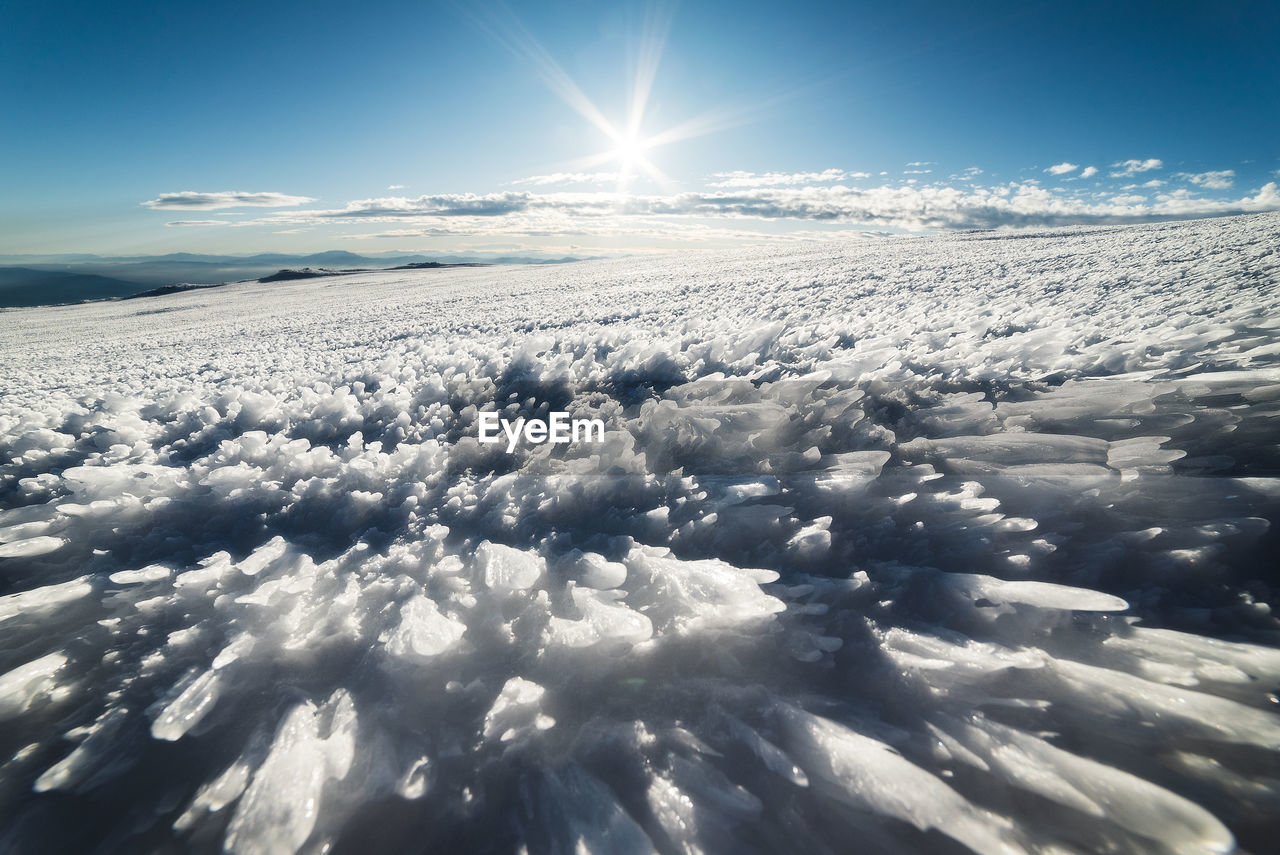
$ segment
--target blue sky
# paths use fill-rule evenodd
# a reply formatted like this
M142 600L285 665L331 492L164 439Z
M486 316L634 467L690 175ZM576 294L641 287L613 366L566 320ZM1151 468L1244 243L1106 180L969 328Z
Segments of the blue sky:
M104 254L345 250L358 251L613 253L891 231L1128 221L1280 208L1280 5L1273 2L862 2L498 3L397 2L111 3L20 0L0 5L0 253L94 252ZM651 82L638 123L628 120L638 80Z

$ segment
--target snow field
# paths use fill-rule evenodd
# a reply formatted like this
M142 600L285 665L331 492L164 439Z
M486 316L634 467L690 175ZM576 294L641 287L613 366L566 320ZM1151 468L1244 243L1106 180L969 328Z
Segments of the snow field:
M0 793L0 851L212 851L847 852L1090 852L1263 852L1280 816L1280 634L1273 613L1280 436L1280 215L1172 224L890 240L533 268L390 272L189 292L146 300L0 312ZM541 419L554 410L606 422L603 444L491 446L476 441L480 412Z

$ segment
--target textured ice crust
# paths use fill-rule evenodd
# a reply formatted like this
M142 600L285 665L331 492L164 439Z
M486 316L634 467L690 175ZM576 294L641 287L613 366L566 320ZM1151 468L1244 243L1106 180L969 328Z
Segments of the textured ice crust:
M540 268L376 273L0 315L0 852L57 852L1002 853L1267 851L1280 831L1280 628L1273 613L1280 478L1280 216L1259 216L1168 225L896 240ZM603 444L520 446L513 455L475 440L479 411L533 419L554 410L606 421Z

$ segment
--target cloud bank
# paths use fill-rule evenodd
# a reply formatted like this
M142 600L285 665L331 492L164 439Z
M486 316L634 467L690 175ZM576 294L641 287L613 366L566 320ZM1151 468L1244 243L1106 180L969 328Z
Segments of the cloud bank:
M612 192L544 193L516 191L488 194L446 194L359 200L337 209L279 214L267 221L273 224L307 222L412 222L439 234L558 234L625 231L627 220L656 217L666 222L683 219L726 219L783 220L921 231L930 230L1010 228L1140 222L1280 209L1280 191L1274 181L1238 199L1207 199L1185 189L1151 198L1134 193L1104 196L1084 195L1023 182L996 186L959 188L934 185L917 185L853 188L845 186L765 187L687 192L668 195L633 195Z
M233 191L209 192L182 191L162 194L154 199L143 202L143 206L155 209L190 210L212 210L245 207L292 207L314 202L312 197L287 195L275 192L255 192Z
M178 219L167 225L261 227L276 230L318 226L392 224L396 227L343 236L354 239L381 236L464 236L488 239L573 237L653 239L654 243L699 241L748 242L789 240L798 235L860 234L863 230L942 231L1132 223L1280 210L1280 192L1275 181L1228 199L1222 192L1235 184L1236 173L1231 169L1167 175L1168 181L1141 175L1164 167L1158 157L1114 162L1110 176L1140 178L1087 189L1074 181L1098 176L1099 168L1065 161L1038 170L1064 179L1060 186L1043 186L1035 179L977 184L981 169L973 167L951 177L953 182L882 179L882 186L857 186L870 174L834 168L816 172L719 172L704 187L684 192L637 194L612 186L570 188L556 185L613 185L619 177L615 172L561 172L531 176L511 183L527 187L488 193L451 193L410 196L393 193L351 201L340 207L269 212L251 220ZM314 201L308 197L269 193L182 191L143 202L146 207L194 212L239 207L293 207ZM927 174L929 162L908 163L910 174Z

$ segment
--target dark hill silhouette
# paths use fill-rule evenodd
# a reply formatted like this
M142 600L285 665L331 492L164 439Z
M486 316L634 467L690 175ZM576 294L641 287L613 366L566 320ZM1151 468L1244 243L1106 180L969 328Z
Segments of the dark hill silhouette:
M411 263L398 266L390 269L400 270L437 269L465 267L487 267L492 265L488 263L475 262L457 263L444 263L435 261Z
M76 303L84 301L125 297L145 290L145 285L94 274L48 271L17 267L0 267L0 307L24 307Z
M307 267L298 269L282 269L273 274L259 278L258 281L262 283L308 279L338 275L345 272L356 272L354 271L339 271L322 268L316 269Z

